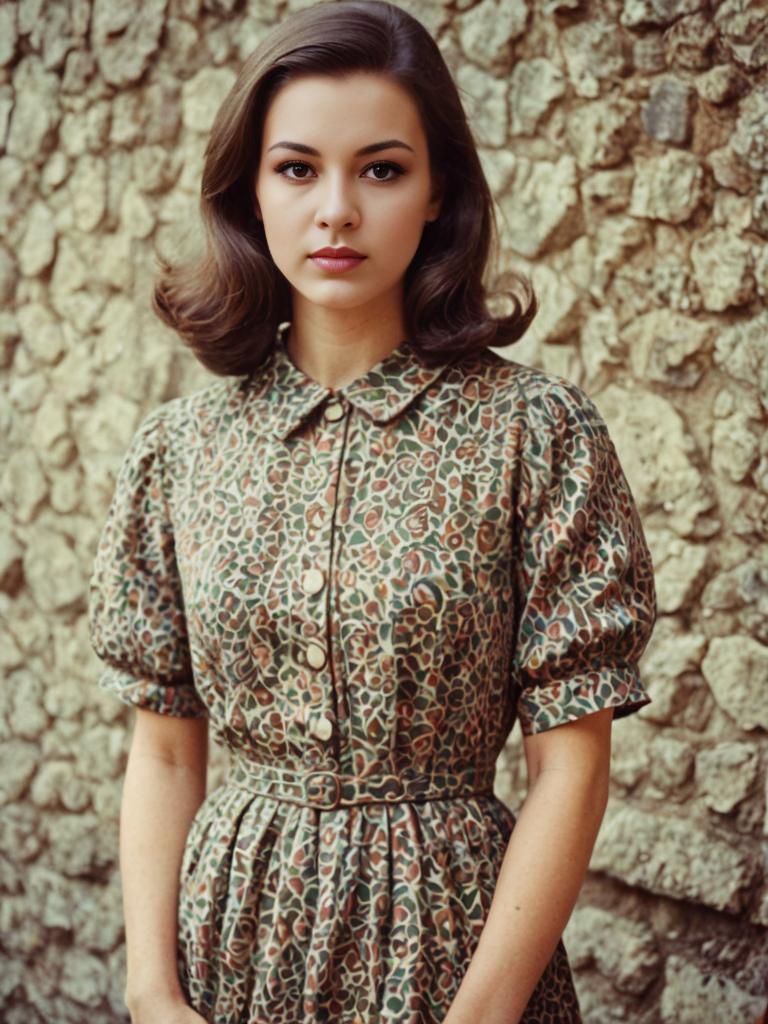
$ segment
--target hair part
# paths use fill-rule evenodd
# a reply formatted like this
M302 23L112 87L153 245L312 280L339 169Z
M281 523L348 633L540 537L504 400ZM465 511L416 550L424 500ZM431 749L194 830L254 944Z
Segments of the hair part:
M159 255L160 270L152 295L152 308L163 322L175 329L203 366L218 376L251 374L270 353L280 323L291 319L291 286L270 255L262 222L256 214L255 184L266 112L280 87L300 76L323 74L339 78L360 71L384 75L405 89L418 107L427 139L431 175L443 198L438 219L425 224L421 241L404 277L404 315L407 337L427 365L441 364L491 346L502 347L521 339L539 308L529 277L510 270L503 277L505 288L490 292L484 283L490 260L498 260L498 232L494 204L455 83L436 42L417 19L387 0L336 0L298 10L272 29L243 64L234 85L217 112L204 155L200 203L205 245L201 254L186 262L171 264ZM491 297L511 297L513 312L494 317L486 305Z

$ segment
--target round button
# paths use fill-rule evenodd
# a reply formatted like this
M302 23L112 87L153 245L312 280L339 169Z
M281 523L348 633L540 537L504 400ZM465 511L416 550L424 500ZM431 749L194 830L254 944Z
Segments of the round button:
M309 594L314 594L322 590L325 582L325 578L324 573L320 570L312 567L304 572L302 578L302 586L305 592Z
M325 418L330 421L336 421L341 419L346 414L343 406L339 401L334 401L329 403L325 410Z
M307 646L306 653L307 663L314 668L321 668L325 665L326 659L326 653L324 648L315 643L311 643Z
M317 738L323 741L330 739L333 734L333 726L330 720L326 716L322 716L313 721L310 727L310 732Z

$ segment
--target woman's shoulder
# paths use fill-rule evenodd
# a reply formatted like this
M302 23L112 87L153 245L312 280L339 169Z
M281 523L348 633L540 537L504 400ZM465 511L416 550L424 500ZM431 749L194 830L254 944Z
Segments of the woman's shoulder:
M487 398L495 404L499 415L510 416L531 432L539 429L558 433L573 429L598 437L604 436L606 425L596 403L578 383L554 372L514 360L489 348L470 360L461 361L459 373L480 377L485 381Z
M222 426L230 422L242 406L248 378L244 376L228 376L218 378L187 393L162 401L149 412L144 420L161 424L167 440L175 438L186 444L209 437Z

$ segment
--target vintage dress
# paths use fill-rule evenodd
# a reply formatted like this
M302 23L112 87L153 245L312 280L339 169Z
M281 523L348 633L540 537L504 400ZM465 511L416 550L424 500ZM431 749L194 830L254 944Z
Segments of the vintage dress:
M143 418L125 455L97 550L89 591L90 642L106 664L98 684L126 702L169 715L208 717L216 738L231 751L228 780L208 794L191 823L180 873L178 970L189 1004L214 1024L354 1024L435 1024L444 1018L479 938L515 816L493 793L494 764L516 720L529 736L609 706L617 719L650 703L637 669L656 616L652 563L629 486L598 408L578 386L554 374L506 360L490 350L433 370L422 365L407 340L364 375L334 391L309 378L293 363L279 331L268 360L252 375L219 379L187 396L166 401ZM582 1020L562 940L530 999L523 1024L571 1024Z

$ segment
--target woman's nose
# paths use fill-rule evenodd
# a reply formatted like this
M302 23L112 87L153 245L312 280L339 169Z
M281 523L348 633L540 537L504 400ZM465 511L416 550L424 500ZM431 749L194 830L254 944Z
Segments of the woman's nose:
M358 205L351 186L342 182L328 182L318 193L319 198L317 208L316 221L329 225L354 224L359 217Z

